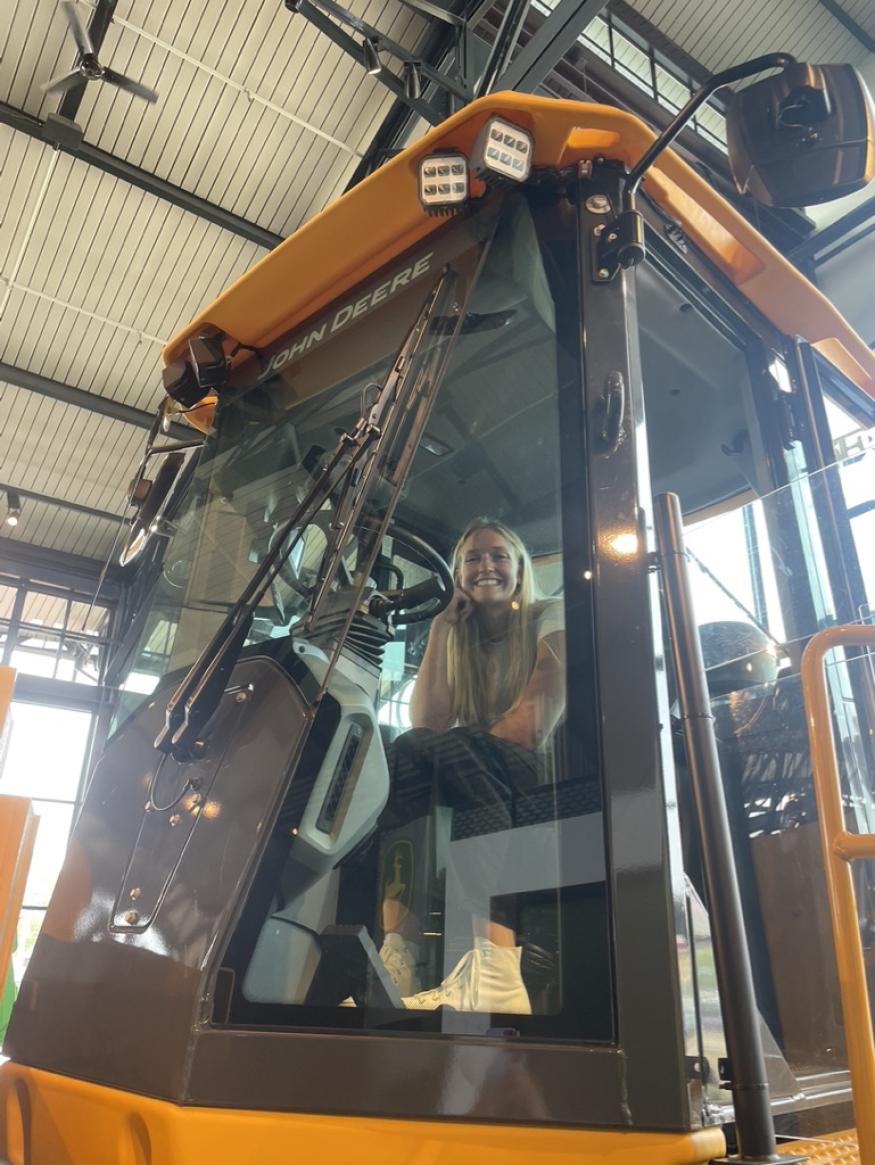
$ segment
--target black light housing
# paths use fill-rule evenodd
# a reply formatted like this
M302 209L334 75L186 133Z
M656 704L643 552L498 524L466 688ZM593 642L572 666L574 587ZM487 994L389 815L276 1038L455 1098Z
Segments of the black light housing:
M22 503L20 494L15 489L9 489L6 491L7 497L7 509L4 523L12 527L17 526L21 515Z
M479 131L469 158L472 173L493 185L508 185L526 181L531 171L534 148L534 139L529 131L501 117L495 116L489 119Z
M382 67L379 56L378 47L378 42L372 38L365 38L362 45L363 55L363 62L365 70L369 75L378 75L381 71Z
M405 98L409 101L417 100L421 97L422 91L422 81L421 66L419 62L413 61L404 62L403 71Z
M875 176L875 112L870 94L858 72L850 65L813 65L794 61L777 74L730 94L727 112L727 145L733 177L739 189L767 205L789 207L812 205L839 198L862 188Z
M178 360L171 363L162 369L162 379L165 393L184 408L190 408L197 404L205 395L203 390L198 383L194 370L189 362L184 360Z
M216 330L202 331L188 340L191 363L197 383L201 390L219 389L226 383L228 376L228 360L223 347L223 334Z

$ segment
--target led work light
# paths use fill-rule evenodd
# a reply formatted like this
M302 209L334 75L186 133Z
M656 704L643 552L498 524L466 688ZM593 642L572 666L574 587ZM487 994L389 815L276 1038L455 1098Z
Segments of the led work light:
M467 202L469 194L468 165L465 155L459 152L449 152L427 156L419 162L419 197L424 208L431 214L450 214L462 208Z
M494 184L505 182L523 182L528 178L531 168L533 152L533 138L529 132L499 117L493 117L486 122L478 135L471 156L470 163L472 171L476 176Z

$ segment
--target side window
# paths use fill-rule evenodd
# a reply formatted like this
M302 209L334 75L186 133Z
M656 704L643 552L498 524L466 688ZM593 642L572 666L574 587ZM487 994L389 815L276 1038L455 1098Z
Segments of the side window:
M678 492L684 515L688 566L713 718L759 1011L768 1030L765 1042L796 1076L843 1067L845 1055L838 980L831 945L823 940L829 929L807 727L799 669L803 649L815 631L838 621L870 618L875 561L871 557L872 536L861 524L873 520L871 447L863 417L844 407L840 397L825 398L826 413L838 463L814 473L802 472L802 445L795 448L798 473L788 486L770 493L756 466L764 464L743 350L652 273L641 281L642 360L653 492ZM849 824L868 832L874 819L868 778L867 705L871 659L850 656L830 661L829 683L835 711L835 731ZM672 729L688 891L708 905L681 722L674 718ZM856 549L839 536L842 498ZM801 948L813 953L803 967L787 953ZM676 685L670 692L673 713L678 713ZM850 575L858 561L862 580ZM771 369L780 383L782 367Z
M824 403L836 458L839 464L837 475L840 481L842 496L847 507L849 527L860 570L863 594L857 597L857 613L863 621L875 622L875 483L875 407L868 401L865 413L861 408L853 409L826 394Z
M532 214L524 201L509 198L378 561L381 587L395 588L427 583L443 559L453 575L454 593L444 611L414 611L384 647L372 704L357 683L362 661L351 641L343 651L304 759L291 782L266 859L225 962L235 981L228 1022L487 1034L511 1028L524 1037L611 1040L613 1029L602 795L597 762L591 611L579 581L567 585L563 541L562 417L578 407L579 385L559 386L553 296ZM296 822L305 812L308 767L321 773L328 761L351 771L326 836L327 847L351 799L369 784L374 791L370 827L340 860L317 860L302 851ZM565 632L572 622L589 648L583 660ZM577 498L578 520L585 522L585 499Z

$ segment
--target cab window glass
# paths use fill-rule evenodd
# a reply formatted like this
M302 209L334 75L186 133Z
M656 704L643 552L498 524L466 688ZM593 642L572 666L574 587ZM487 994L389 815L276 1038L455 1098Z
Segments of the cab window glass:
M796 1078L843 1067L846 1060L837 975L831 945L823 939L829 928L800 666L804 646L819 629L839 621L842 609L854 620L869 618L874 561L854 528L871 518L872 452L863 414L850 406L851 390L823 398L837 463L817 472L805 471L803 444L770 450L775 459L786 456L793 481L774 491L762 475L768 462L760 416L772 413L771 393L793 391L783 362L774 357L762 386L765 399L756 408L742 337L735 338L703 315L677 289L652 272L641 281L641 343L646 415L653 493L678 492L684 516L688 569L708 686L758 1006L768 1057ZM871 768L868 722L871 660L848 653L828 667L848 827L868 832L875 820L867 770ZM671 728L690 905L707 902L692 785L681 723L677 684L670 675ZM814 953L804 966L788 954L801 948ZM821 368L825 385L838 375ZM805 903L805 910L788 909L788 902ZM871 895L871 876L859 878Z
M579 405L579 384L559 384L553 286L541 256L535 219L524 200L509 197L469 302L461 331L373 571L373 588L387 594L424 585L450 568L452 596L401 612L378 652L355 620L320 708L313 734L288 792L225 965L234 984L228 1023L489 1035L508 1030L533 1038L612 1039L613 1030L604 839L593 691L592 612L580 579L566 579L562 515L564 500L561 428ZM328 393L287 411L287 424L337 406ZM574 497L576 521L586 524L585 497Z

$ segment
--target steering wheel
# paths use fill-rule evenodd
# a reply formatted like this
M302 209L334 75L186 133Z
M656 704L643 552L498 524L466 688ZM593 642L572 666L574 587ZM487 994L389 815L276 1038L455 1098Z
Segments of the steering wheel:
M327 511L319 511L311 519L301 534L305 544L309 539L315 537L327 545L328 530L331 520L331 514ZM291 561L290 556L286 554L279 567L278 577L290 587L306 593L309 585L309 581L302 581ZM282 527L278 527L272 531L268 541L268 551L272 551ZM341 563L341 573L349 582L349 575L344 563ZM287 542L291 542L291 538L287 538ZM317 550L322 547L317 546Z
M380 616L394 614L399 622L409 625L431 619L445 609L451 602L456 587L451 569L443 557L427 542L399 523L393 520L387 530L387 536L413 552L413 557L423 562L432 572L429 578L411 586L376 594L370 599L369 608L371 613Z
M382 617L392 614L407 625L431 619L448 606L454 593L455 585L451 570L442 556L427 542L399 523L394 521L389 524L386 533L395 542L410 550L414 559L422 562L431 572L430 577L415 585L376 593L370 598L369 607L372 614ZM277 576L286 586L296 592L300 601L308 602L311 591L309 580L300 577L287 557ZM274 602L285 622L286 613L291 611L288 599L280 593L275 581L272 587ZM331 519L329 512L320 512L309 525L326 536L326 528ZM337 577L341 586L351 584L351 575L345 563L341 562ZM402 573L396 566L393 570L399 577Z

